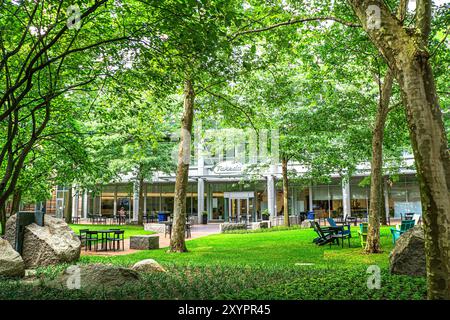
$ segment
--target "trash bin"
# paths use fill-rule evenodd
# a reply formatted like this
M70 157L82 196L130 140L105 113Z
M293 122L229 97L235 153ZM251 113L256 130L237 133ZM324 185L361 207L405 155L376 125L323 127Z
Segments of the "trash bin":
M167 213L159 212L158 215L158 222L162 222L167 221L167 217L168 215Z

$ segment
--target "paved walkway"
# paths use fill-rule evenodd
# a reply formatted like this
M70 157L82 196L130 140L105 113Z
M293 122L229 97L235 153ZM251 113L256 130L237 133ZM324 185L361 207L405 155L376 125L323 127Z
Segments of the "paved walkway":
M191 228L191 238L185 240L187 241L198 238L213 234L219 233L219 223L211 223L206 225L193 225ZM129 249L130 243L129 239L125 239L124 242L125 251L107 251L101 252L89 251L85 251L85 248L82 248L81 255L111 256L120 255L124 255L134 253L140 251L138 250ZM163 233L159 233L159 244L160 248L164 248L170 246L170 240L169 236L165 237Z

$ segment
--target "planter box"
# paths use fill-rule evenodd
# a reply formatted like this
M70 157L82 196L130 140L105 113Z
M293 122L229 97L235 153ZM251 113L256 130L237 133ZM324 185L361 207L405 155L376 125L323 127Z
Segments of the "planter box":
M153 231L159 233L164 233L165 231L165 224L155 223L144 223L144 230L147 231Z
M259 222L253 222L251 225L251 229L253 230L260 229L269 228L269 221L263 221Z
M130 239L130 249L141 250L159 249L159 236L157 235L139 235L135 236L131 236Z
M247 229L247 225L244 223L222 223L224 224L220 224L220 231L223 232L233 230L245 230Z

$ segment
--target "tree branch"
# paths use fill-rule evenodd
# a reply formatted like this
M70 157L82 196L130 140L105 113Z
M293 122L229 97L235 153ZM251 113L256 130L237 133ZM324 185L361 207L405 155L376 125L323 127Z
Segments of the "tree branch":
M238 32L231 37L231 41L238 37L246 34L257 33L266 31L280 27L285 26L308 22L321 21L334 21L342 24L348 27L361 27L361 25L353 22L347 21L343 19L337 17L329 16L324 16L320 17L311 17L296 19L291 19L287 21L275 24L261 28L257 29L246 30Z

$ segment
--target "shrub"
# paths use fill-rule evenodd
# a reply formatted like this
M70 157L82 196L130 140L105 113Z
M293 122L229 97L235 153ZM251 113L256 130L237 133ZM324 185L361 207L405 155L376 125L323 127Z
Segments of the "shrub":
M281 231L285 231L301 229L299 225L294 225L289 227L283 226L277 226L270 228L267 227L267 223L266 222L266 227L261 227L260 229L248 230L244 230L240 229L230 230L224 233L231 234L237 234L256 233L270 232Z

